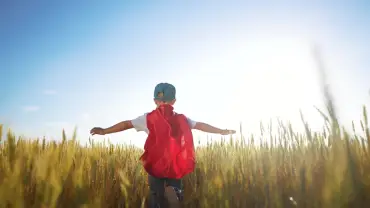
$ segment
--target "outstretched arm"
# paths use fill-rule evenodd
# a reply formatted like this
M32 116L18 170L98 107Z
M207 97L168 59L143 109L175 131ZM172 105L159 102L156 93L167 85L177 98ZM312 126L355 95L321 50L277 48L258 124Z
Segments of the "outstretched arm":
M119 132L133 128L133 126L131 120L125 120L127 121L123 121L112 126L104 129L105 128L96 127L92 129L91 129L90 133L93 135L97 134L102 135L114 133Z
M226 135L229 134L234 134L235 132L234 130L220 129L216 127L210 125L206 123L201 122L197 122L193 128L204 132L218 134Z

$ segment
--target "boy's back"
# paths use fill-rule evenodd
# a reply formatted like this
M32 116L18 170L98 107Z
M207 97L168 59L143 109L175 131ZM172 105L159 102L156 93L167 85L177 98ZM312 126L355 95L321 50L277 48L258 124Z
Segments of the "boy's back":
M160 105L157 109L146 115L146 125L149 133L144 148L145 152L141 158L145 169L151 175L158 178L168 178L179 179L193 171L195 164L195 156L192 132L187 119L184 115L174 113L172 105Z

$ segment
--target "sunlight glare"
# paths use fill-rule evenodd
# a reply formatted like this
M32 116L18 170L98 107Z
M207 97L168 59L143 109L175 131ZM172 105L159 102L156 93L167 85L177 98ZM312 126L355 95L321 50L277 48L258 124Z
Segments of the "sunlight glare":
M299 111L301 108L306 119L317 128L322 128L322 119L312 106L321 104L321 97L317 74L317 70L310 51L309 45L302 41L291 39L286 40L276 39L271 39L265 40L250 42L233 51L238 54L238 62L233 64L238 70L235 76L237 87L236 93L239 100L234 106L235 116L244 123L248 130L254 133L259 133L259 124L255 121L262 121L265 123L272 119L278 118L290 121L292 125L298 128L302 127Z

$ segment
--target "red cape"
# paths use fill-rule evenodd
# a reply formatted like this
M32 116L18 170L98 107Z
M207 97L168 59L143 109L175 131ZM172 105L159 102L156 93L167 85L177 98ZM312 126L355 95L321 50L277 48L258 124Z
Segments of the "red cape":
M147 115L147 125L149 132L144 148L144 153L140 158L146 171L152 176L160 178L170 178L179 179L192 172L195 167L195 153L192 133L186 117L181 114L177 114L173 112L173 107L169 105L163 105L158 108Z

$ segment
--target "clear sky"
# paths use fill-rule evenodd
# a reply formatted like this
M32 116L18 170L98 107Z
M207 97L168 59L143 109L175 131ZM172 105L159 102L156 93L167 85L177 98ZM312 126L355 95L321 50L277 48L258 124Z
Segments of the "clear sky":
M314 127L321 127L321 120L312 105L320 105L322 98L318 83L317 70L310 51L311 43L320 44L335 95L337 107L344 123L359 119L362 111L361 106L369 103L370 71L370 4L366 1L270 1L180 1L113 1L109 3L100 1L70 2L35 1L31 2L1 1L0 9L0 122L11 128L18 134L33 136L46 136L50 139L59 139L62 127L71 135L73 127L77 125L79 138L82 143L88 141L89 131L94 126L108 127L120 121L134 118L154 108L152 99L154 86L160 82L172 82L177 88L176 110L195 120L203 121L224 128L233 128L239 131L239 122L243 122L243 132L250 133L259 129L259 121L278 116L291 121L299 128L299 111L300 107ZM114 134L110 138L113 143L131 142L141 147L145 140L145 134L131 131ZM93 137L98 140L103 140L98 136Z

